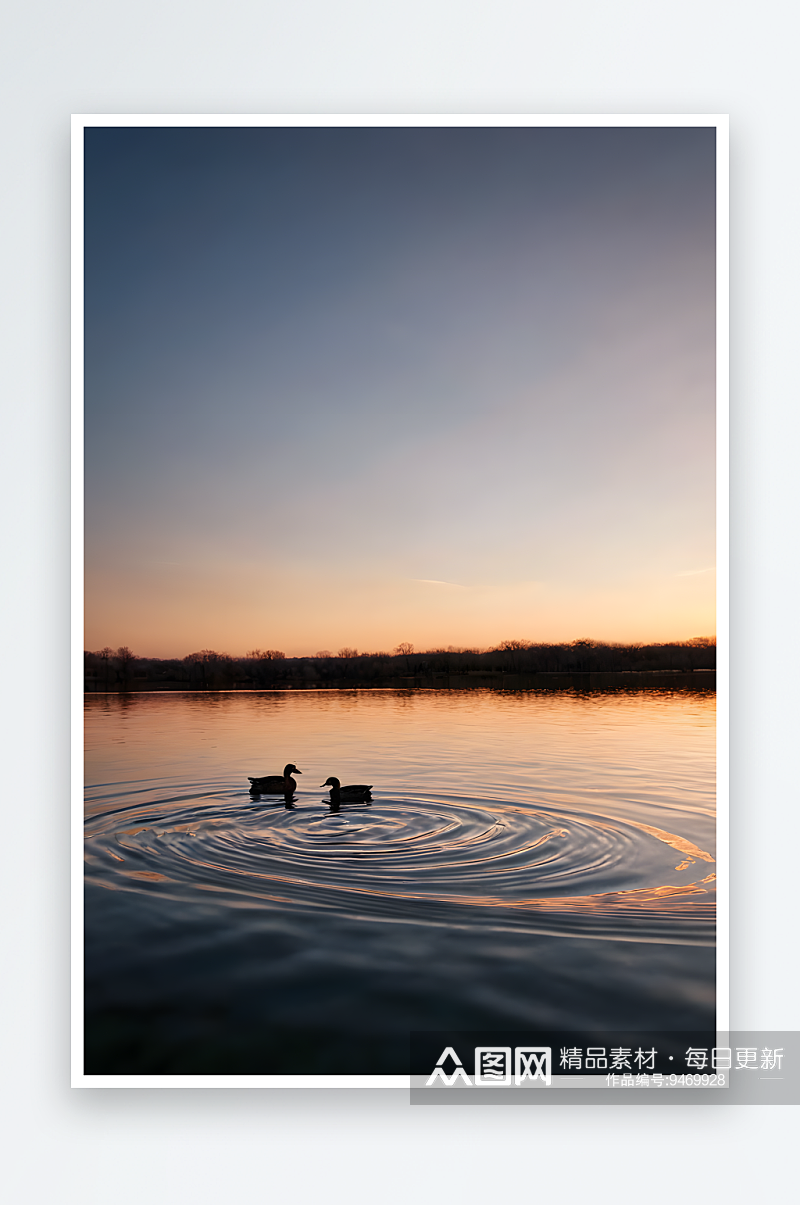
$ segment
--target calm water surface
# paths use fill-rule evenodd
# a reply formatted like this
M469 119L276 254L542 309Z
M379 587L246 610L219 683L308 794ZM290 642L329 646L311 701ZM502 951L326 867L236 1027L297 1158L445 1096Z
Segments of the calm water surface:
M86 937L87 1073L405 1073L411 1029L714 1028L714 692L506 692L480 691L357 691L96 695L86 699ZM279 773L288 761L303 771L291 810L280 796L250 797L247 776ZM346 804L334 815L319 784L329 777L374 784L372 804Z

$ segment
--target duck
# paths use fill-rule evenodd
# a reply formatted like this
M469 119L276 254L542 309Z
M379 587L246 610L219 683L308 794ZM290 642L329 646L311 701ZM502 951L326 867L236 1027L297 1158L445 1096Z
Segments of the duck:
M352 785L341 786L339 778L331 776L320 787L330 787L330 798L332 806L338 806L340 802L371 802L371 785Z
M297 788L296 780L290 775L303 773L295 765L290 763L284 767L283 775L272 775L254 778L247 776L250 783L250 792L260 794L269 793L291 795Z

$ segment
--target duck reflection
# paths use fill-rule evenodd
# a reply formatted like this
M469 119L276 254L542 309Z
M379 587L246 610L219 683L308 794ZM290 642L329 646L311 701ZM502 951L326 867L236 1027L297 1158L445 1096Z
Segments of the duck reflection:
M273 800L262 800L261 793L250 790L250 798L253 804L267 806L273 803ZM297 810L292 793L286 793L283 797L283 802L285 810Z
M371 801L365 800L359 802L344 800L337 800L331 799L328 805L328 810L327 815L334 815L339 814L342 810L342 805L346 803L345 812L347 813L365 810L371 806Z

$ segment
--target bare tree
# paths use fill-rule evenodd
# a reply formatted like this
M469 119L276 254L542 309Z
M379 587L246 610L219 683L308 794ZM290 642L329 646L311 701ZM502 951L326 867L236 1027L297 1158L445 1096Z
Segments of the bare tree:
M107 646L99 651L98 655L103 663L105 688L106 692L108 691L109 683L109 679L110 661L113 656L113 650Z
M519 654L530 647L530 642L522 639L506 639L499 644L498 650L508 654L508 660L512 672L518 672L520 668L520 658Z
M185 662L199 667L201 675L202 689L209 689L209 677L213 677L214 667L221 662L231 662L231 657L227 654L208 649L204 649L190 654L184 659Z
M131 664L136 658L135 654L130 650L128 646L120 646L116 651L116 657L120 664L120 669L122 685L122 689L127 689L127 687Z

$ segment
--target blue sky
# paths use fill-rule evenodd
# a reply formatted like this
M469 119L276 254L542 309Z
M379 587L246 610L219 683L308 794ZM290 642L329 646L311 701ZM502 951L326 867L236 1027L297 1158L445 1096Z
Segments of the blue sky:
M237 653L258 645L303 654L322 648L460 645L483 647L513 635L534 639L680 639L714 632L714 483L715 163L713 128L96 129L86 133L86 460L87 648L126 643L143 655L181 655L203 646Z

